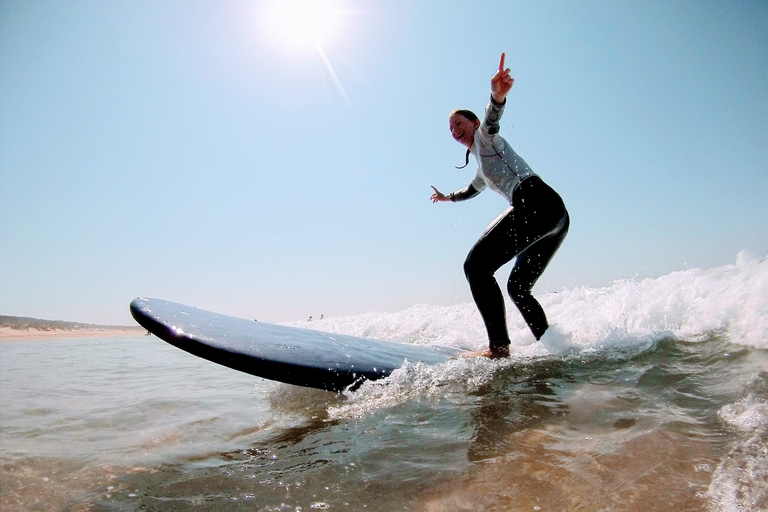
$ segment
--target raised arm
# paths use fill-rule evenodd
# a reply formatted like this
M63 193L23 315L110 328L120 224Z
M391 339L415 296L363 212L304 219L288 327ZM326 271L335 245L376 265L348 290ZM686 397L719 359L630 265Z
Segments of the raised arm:
M500 120L503 114L506 103L506 96L515 82L511 77L509 68L504 69L505 54L502 52L498 70L491 79L491 91L490 102L486 108L480 132L486 136L482 138L487 142L491 142L492 137L500 131Z

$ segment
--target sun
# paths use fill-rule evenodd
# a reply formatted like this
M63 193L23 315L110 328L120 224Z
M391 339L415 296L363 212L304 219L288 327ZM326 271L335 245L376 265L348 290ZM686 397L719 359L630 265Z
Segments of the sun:
M340 27L342 22L343 12L338 4L332 0L266 0L263 11L263 18L264 26L276 41L292 48L301 47L316 47L328 42Z
M271 37L273 43L292 53L298 51L315 53L319 56L347 105L351 106L349 98L324 49L338 33L346 13L339 3L344 0L264 0L261 12L261 21L265 30Z

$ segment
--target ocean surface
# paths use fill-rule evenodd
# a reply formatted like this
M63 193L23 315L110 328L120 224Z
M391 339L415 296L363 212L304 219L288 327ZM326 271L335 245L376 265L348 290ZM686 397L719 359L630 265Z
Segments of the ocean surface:
M689 269L653 279L618 281L604 288L576 288L539 296L554 326L544 343L534 341L513 308L509 320L514 357L505 361L453 360L438 366L407 365L387 379L365 384L356 391L336 394L266 381L201 360L150 336L126 338L22 340L0 342L0 511L315 511L768 511L768 260L740 254L734 264L712 269ZM483 327L473 303L446 307L421 304L400 312L367 314L291 325L422 345L438 344L473 349L483 346Z

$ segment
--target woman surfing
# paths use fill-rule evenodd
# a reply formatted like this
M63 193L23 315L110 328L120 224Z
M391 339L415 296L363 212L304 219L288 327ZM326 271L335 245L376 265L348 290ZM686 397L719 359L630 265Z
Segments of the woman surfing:
M453 138L467 148L465 168L469 161L469 155L473 154L479 166L471 183L462 189L446 195L433 186L432 202L468 200L489 187L509 201L510 205L485 231L470 251L464 263L464 269L473 297L485 324L489 340L489 349L465 354L493 358L508 357L510 341L506 323L504 297L493 275L500 267L515 258L517 258L507 283L507 291L536 339L540 339L549 326L544 310L531 293L532 288L563 241L569 229L569 216L561 197L542 180L499 134L500 122L506 103L506 97L514 83L509 68L504 69L505 54L502 53L498 70L491 79L491 96L482 121L469 110L456 110L449 116L449 127Z

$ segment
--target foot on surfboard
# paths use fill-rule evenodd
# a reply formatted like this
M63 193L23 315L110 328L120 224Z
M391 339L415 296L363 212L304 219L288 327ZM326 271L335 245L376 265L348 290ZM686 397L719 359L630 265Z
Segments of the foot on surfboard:
M483 357L491 359L496 359L501 358L510 357L509 347L502 347L500 348L490 348L483 350L478 351L466 352L459 354L463 357Z

